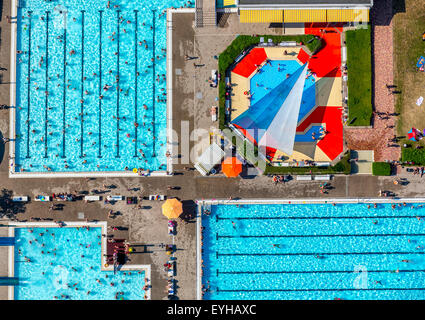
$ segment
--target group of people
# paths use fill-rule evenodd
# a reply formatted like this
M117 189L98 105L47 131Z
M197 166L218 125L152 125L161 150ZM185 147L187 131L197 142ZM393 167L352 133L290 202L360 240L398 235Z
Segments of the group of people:
M322 140L326 135L326 134L330 133L322 126L319 128L319 132L320 136L318 137L316 136L316 132L313 131L312 134L312 140Z
M276 184L281 183L285 183L289 181L291 177L289 176L291 175L274 175L272 178L273 182Z

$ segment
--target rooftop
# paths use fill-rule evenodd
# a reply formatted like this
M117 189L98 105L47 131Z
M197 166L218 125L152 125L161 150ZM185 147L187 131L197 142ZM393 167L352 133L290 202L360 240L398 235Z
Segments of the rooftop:
M320 6L320 7L332 5L333 6L354 6L358 5L365 6L373 6L373 0L239 0L239 5L264 5L279 6L277 5L285 6L300 5L305 6L309 5Z

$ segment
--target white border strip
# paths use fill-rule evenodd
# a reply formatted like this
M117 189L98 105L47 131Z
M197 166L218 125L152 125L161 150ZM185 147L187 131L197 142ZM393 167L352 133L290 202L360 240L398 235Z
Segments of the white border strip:
M172 127L173 121L173 81L172 77L173 73L172 70L173 66L172 51L172 43L173 41L172 36L173 32L172 31L173 25L172 21L173 9L167 9L166 20L166 36L167 40L166 49L166 64L167 62L166 71L166 81L167 103L167 112L166 116L167 120L167 143L166 152L170 155L167 159L167 171L172 173L173 169L173 131Z
M15 153L15 128L16 106L16 76L17 34L17 22L11 22L11 27L10 64L10 93L9 126L9 139L11 140L9 144L9 167L10 169L9 174L10 178L13 170L14 172ZM15 17L17 21L17 15L18 9L16 0L11 0L11 18Z
M93 227L100 227L102 235L101 248L101 271L114 271L114 266L106 266L107 242L107 237L102 236L107 234L107 221L87 222L82 221L68 222L64 221L65 226L61 228L67 228L84 227L88 226ZM9 236L14 238L15 232L15 228L46 227L53 228L60 228L56 223L52 222L14 222L13 224L9 224ZM137 270L145 272L145 278L148 278L151 285L151 266L152 265L122 265L119 271ZM9 277L14 277L14 246L9 247ZM8 286L8 300L14 300L14 286ZM151 286L145 292L148 301L151 299Z
M202 252L201 253L202 248L201 244L202 226L202 210L203 206L198 205L197 211L196 228L196 236L197 242L196 240L197 260L197 266L196 270L197 272L196 282L197 292L197 300L202 300L202 296L201 292L202 288L202 270L201 266Z
M316 204L345 203L349 204L350 203L404 203L402 202L410 203L425 202L425 198L402 198L383 197L379 198L335 198L305 199L247 199L235 200L217 199L201 200L197 200L197 203L203 205L208 204L212 205L223 204L230 204L228 205L237 204Z
M74 178L97 177L135 177L158 176L168 176L168 173L165 171L154 171L147 173L145 170L143 174L134 173L131 171L127 172L115 171L107 172L109 171L95 172L13 172L14 168L12 166L9 172L9 178Z

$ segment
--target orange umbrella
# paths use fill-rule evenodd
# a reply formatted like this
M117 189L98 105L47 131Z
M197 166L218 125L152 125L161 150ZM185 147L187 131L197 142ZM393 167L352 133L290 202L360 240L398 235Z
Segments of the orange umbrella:
M223 161L222 166L222 172L228 177L237 177L242 171L242 162L238 159L235 157L228 157Z
M178 218L182 213L183 211L182 204L178 199L174 198L172 199L167 199L163 205L162 206L162 211L165 216L170 219Z

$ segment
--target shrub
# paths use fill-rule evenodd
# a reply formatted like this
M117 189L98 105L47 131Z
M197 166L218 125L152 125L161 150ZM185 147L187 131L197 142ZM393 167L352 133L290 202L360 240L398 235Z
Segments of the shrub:
M412 165L425 165L425 149L423 148L419 149L413 148L402 148L402 162L411 162Z

